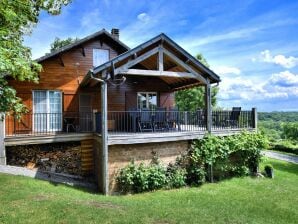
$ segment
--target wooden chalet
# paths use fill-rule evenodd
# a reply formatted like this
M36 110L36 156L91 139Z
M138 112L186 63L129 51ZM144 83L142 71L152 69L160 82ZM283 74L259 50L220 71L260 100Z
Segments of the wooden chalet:
M163 33L132 49L128 47L119 40L119 29L113 29L111 33L102 30L65 47L42 57L36 60L42 65L43 69L39 76L39 83L9 81L30 111L22 117L20 121L12 115L7 116L2 126L2 163L5 163L5 147L21 145L42 144L46 143L80 141L82 146L82 169L95 174L100 191L106 194L115 189L115 176L118 170L133 159L137 161L148 161L153 150L166 162L170 162L182 152L187 150L192 139L200 138L209 132L219 135L227 135L239 132L244 129L251 130L256 129L256 110L243 111L239 108L234 108L230 111L212 111L211 104L211 85L220 83L220 77L201 63L171 39ZM194 111L181 111L175 107L175 100L174 95L176 91L195 87L204 85L205 91L205 107Z

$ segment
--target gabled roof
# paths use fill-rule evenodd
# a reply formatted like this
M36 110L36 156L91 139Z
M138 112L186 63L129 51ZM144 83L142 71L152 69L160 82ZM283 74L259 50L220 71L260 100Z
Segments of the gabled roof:
M90 35L79 40L74 43L67 45L55 51L45 55L35 60L38 62L41 62L45 60L53 57L67 51L72 49L73 48L81 45L88 41L100 36L104 36L108 37L111 41L115 42L124 52L130 49L130 48L118 39L114 37L108 32L104 29Z
M166 45L174 51L176 55L185 58L188 64L189 64L199 73L205 77L210 79L210 83L216 83L220 82L220 77L200 62L176 43L166 35L162 32L161 34L151 39L128 51L123 53L109 61L89 71L89 73L85 76L83 82L82 80L82 85L86 85L91 76L91 72L94 76L95 75L104 71L105 70L111 70L111 67L118 63L127 63L127 59L139 53L145 49L150 49L150 47L161 43L164 45Z

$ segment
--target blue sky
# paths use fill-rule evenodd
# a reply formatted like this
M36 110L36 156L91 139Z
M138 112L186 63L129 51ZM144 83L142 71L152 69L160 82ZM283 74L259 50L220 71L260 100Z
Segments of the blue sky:
M241 106L246 109L257 107L259 111L285 111L298 110L298 1L292 0L241 0L230 1L202 0L173 1L167 0L87 0L75 0L63 9L62 14L58 16L52 16L42 13L40 17L40 21L34 29L31 35L25 38L25 44L31 47L34 59L48 52L50 43L57 37L61 38L74 37L83 37L104 28L108 30L115 28L120 28L120 39L129 46L133 47L163 32L192 54L195 55L200 52L204 55L211 67L221 78L218 106L224 107Z

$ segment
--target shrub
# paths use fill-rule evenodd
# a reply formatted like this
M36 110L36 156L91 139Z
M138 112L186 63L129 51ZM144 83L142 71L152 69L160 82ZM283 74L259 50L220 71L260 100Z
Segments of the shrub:
M117 180L118 185L121 192L133 192L137 193L147 191L151 191L163 188L178 188L187 185L199 185L203 183L208 179L215 178L215 180L220 180L228 177L248 175L251 172L256 172L259 163L261 159L261 150L267 148L268 143L265 137L259 133L250 133L244 132L238 135L234 135L227 137L218 137L208 134L202 139L194 141L190 149L187 154L177 158L175 163L170 165L166 168L160 164L158 157L154 154L152 161L149 165L140 164L136 165L132 162L127 166L120 170Z
M266 138L260 133L254 133L242 132L241 134L229 136L230 137L218 137L208 134L202 139L195 141L192 146L190 153L190 159L188 173L190 177L191 183L196 183L196 175L191 175L199 172L202 176L203 173L201 169L205 168L204 171L208 179L211 179L210 172L206 172L212 165L213 169L213 173L216 180L220 180L227 177L234 176L240 176L247 175L251 172L256 172L259 163L261 159L261 150L267 148L268 142Z
M185 186L186 186L186 178L187 173L185 168L183 168L176 163L177 164L169 164L169 166L167 168L167 183L168 188L179 188Z
M156 164L152 163L146 166L142 163L137 165L132 161L129 165L121 169L117 177L117 181L120 192L125 193L131 192L138 193L148 191L156 190L161 188L165 186L167 182L166 177L166 169L162 166L160 164Z
M157 190L162 188L166 185L167 181L166 174L166 170L162 165L158 164L151 164L147 167L148 177L148 190L150 191Z

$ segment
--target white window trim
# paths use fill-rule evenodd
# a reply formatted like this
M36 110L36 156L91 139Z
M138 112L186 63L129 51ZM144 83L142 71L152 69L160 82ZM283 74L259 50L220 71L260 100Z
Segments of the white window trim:
M63 108L63 104L62 99L63 101L62 92L63 91L57 90L32 90L32 113L33 115L32 120L32 124L33 130L38 131L44 132L51 131L62 131L63 127L63 114L62 110ZM34 116L35 112L34 100L34 96L35 92L46 92L46 99L47 105L46 120L47 128L44 130L35 130ZM49 93L50 91L59 92L60 92L61 103L60 107L61 115L61 128L57 129L50 129L50 121L49 117L50 111L49 113L50 108L50 104Z
M149 108L149 104L148 95L151 94L155 94L156 96L156 106L158 106L158 93L156 92L137 92L137 107L139 110L140 106L139 108L140 104L139 106L138 94L146 94L146 108L147 108L151 109Z
M110 60L110 49L97 48L93 48L92 53L93 67L97 67L97 66L101 65L101 64L97 65L95 65L94 60L94 54L95 50L100 50L108 52L107 53L107 57L108 55L107 61L103 62L102 64L108 61Z

